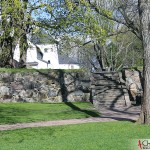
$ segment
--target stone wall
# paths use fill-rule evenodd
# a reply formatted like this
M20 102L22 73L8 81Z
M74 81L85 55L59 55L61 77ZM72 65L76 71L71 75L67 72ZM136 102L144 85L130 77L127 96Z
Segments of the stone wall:
M128 90L130 96L130 100L139 103L141 102L141 99L143 95L143 79L141 71L137 70L133 70L125 69L123 73L126 87Z
M0 72L0 102L64 102L85 101L89 101L90 97L90 82L89 77L82 72L76 73L65 72L61 70L52 70L48 72L39 71L33 72L14 73L8 72Z

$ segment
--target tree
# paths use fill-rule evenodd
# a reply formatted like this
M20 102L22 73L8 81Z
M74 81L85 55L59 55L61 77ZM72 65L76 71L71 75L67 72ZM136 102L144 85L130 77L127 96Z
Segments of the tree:
M13 61L13 57L14 51L17 45L19 45L20 51L20 58L19 67L21 67L25 65L26 59L26 54L28 46L27 40L29 35L33 30L33 28L39 25L41 25L40 22L35 20L32 16L33 12L41 9L47 6L48 6L48 4L44 4L42 1L38 1L38 2L35 0L31 2L32 1L26 0L12 0L4 1L6 0L1 0L0 7L1 24L0 27L1 36L0 39L0 57L1 61L0 66L3 67L7 66L15 67Z
M1 40L1 51L0 55L1 61L1 66L4 66L9 65L13 67L13 56L15 48L19 41L20 45L21 53L21 61L23 57L25 52L25 48L27 47L27 39L26 34L28 29L27 28L28 25L26 24L27 20L28 20L26 15L25 14L27 7L28 0L21 1L19 0L10 0L6 2L7 1L2 0L1 3L1 33L2 31ZM13 6L15 7L12 7Z
M134 52L134 54L139 54L139 49L136 53L132 48L138 48L134 46L139 42L135 42L140 40L136 39L138 38L134 38L134 41L130 39L128 42L128 38L125 37L130 36L133 37L133 34L124 27L119 27L119 29L113 29L116 24L109 20L111 19L109 19L98 13L94 10L93 3L88 4L87 1L73 1L67 1L68 6L69 8L74 6L78 8L77 11L75 8L75 14L73 9L70 13L69 9L67 12L74 18L78 21L76 26L76 21L74 21L73 25L71 24L72 29L75 29L76 35L80 36L82 38L81 43L76 45L80 45L79 52L80 55L84 55L96 70L102 68L100 69L105 71L106 67L111 69L111 70L115 70L120 69L127 60L129 60L133 62L130 64L134 64L134 62L138 59L131 60L131 58L129 59L129 56L132 57ZM98 9L104 12L108 17L112 17L113 12L110 8L110 10L105 10L105 12L103 7L99 7L95 9L97 10ZM69 44L70 39L69 39L66 44L68 48L64 47L70 50L73 46ZM107 45L106 41L108 39L114 43L112 44ZM89 51L89 49L85 47L86 43L88 48L90 44L94 46ZM89 41L84 43L83 39L87 37L88 35ZM122 36L125 36L122 40L118 38ZM123 56L127 56L123 59L119 59L122 58L121 52ZM114 37L118 37L116 42ZM100 64L96 67L95 64ZM78 34L77 34L77 30L80 33ZM117 35L121 33L121 36ZM101 3L99 2L100 3L96 3L96 5ZM84 65L85 63L85 58L84 60ZM80 15L80 19L78 19L79 17ZM82 36L80 35L79 34L82 34ZM74 38L75 36L71 37ZM115 31L115 33L112 32ZM109 55L112 54L111 56ZM96 61L97 63L94 62Z
M130 68L141 66L143 66L143 50L141 41L135 36L132 32L128 31L129 32L121 33L110 38L111 42L108 44L106 48L108 59L110 63L110 65L113 64L113 70L119 70L123 68L121 67L128 66ZM117 32L120 32L120 30L124 30L122 28Z
M83 42L87 35L93 36L99 38L99 35L105 35L105 30L101 28L101 26L98 21L100 20L95 16L91 15L90 10L86 9L86 7L83 2L79 5L75 3L73 3L69 0L61 1L55 1L51 0L53 1L49 1L49 7L54 9L45 8L44 10L46 14L46 18L40 18L39 20L42 24L40 30L39 28L39 32L40 33L36 32L31 40L35 41L35 38L38 42L42 42L37 37L39 33L40 35L40 39L42 34L43 35L47 38L46 42L49 43L52 41L57 43L58 44L57 40L54 39L58 37L60 42L59 43L62 49L68 52L67 50L79 48L84 44Z
M149 97L150 89L150 85L149 87L150 79L150 30L149 26L150 22L150 8L149 10L150 4L150 0L100 0L102 1L97 0L93 1L94 0L76 0L72 1L68 0L66 1L71 5L69 6L79 5L83 5L87 8L91 10L92 14L99 16L105 20L110 20L114 22L120 26L126 26L126 31L123 32L131 31L134 34L141 40L143 49L144 50L143 55L144 63L143 61L144 69L143 73L144 75L144 94L141 106L141 112L139 120L139 123L144 124L150 124L150 95ZM112 30L112 33L109 32L109 34L113 35L117 34Z
M102 69L103 69L104 63L103 59L105 48L106 37L118 34L118 32L116 33L114 29L113 30L114 25L125 26L127 30L125 31L120 30L119 32L123 34L129 31L136 35L141 41L144 52L144 92L144 96L142 101L142 105L141 114L139 120L140 124L150 124L150 87L148 83L150 83L150 35L149 37L150 30L149 26L150 22L150 9L149 11L150 0L85 0L53 0L47 1L46 6L42 1L42 0L35 3L30 3L30 6L28 0L9 0L6 2L5 0L1 0L1 4L0 9L2 17L1 30L1 51L0 58L4 64L0 65L3 66L9 62L13 55L13 50L19 38L21 49L21 60L26 61L23 57L27 49L27 45L21 43L26 43L27 39L27 34L31 32L33 25L47 29L51 35L56 36L60 36L65 33L70 34L78 35L82 34L84 36L88 35L94 44L94 50L95 50L97 59ZM38 20L32 20L32 11L39 10L45 12L49 18L43 18ZM11 6L15 6L12 8Z
M143 55L144 61L144 96L142 101L142 105L141 114L139 120L140 124L150 124L150 95L149 97L150 89L150 85L149 87L150 79L150 35L149 37L150 30L149 26L150 22L150 9L149 11L150 0L128 0L124 1L120 0L100 0L102 1L96 0L97 1L89 0L66 0L58 4L63 4L63 6L68 6L62 8L67 8L67 11L60 9L62 14L63 11L63 15L60 14L60 11L52 13L51 15L59 14L59 18L52 17L57 21L57 26L55 26L55 30L59 28L63 31L70 33L72 29L77 33L78 30L81 34L90 35L97 47L101 46L104 43L107 36L117 34L113 31L111 34L110 30L113 26L108 26L109 22L113 21L117 24L126 26L128 31L131 31L134 34L141 40L144 52L144 57ZM101 55L98 55L98 60L102 61L101 60Z
M122 1L118 0L114 1L107 1L109 4L109 6L105 7L96 1L94 2L91 0L87 0L91 8L92 9L93 9L99 14L103 16L108 19L112 20L120 24L124 25L139 38L142 42L142 44L144 52L144 57L143 55L144 61L143 63L144 67L144 72L143 70L144 78L144 94L141 106L141 113L138 122L142 124L150 124L150 95L149 97L150 89L150 85L149 87L150 79L150 68L149 70L150 64L150 30L149 26L150 22L149 16L150 18L150 11L149 7L150 3L150 0L144 1L146 0L130 0ZM112 16L108 16L107 13L105 13L107 9L109 9L113 10L116 14Z
M140 123L146 124L150 124L150 95L149 97L150 89L150 84L149 86L150 80L150 27L149 29L150 21L150 11L149 7L150 3L150 0L144 1L146 0L138 0L138 7L139 11L140 25L142 41L144 52L144 94L142 102L142 108L139 120Z

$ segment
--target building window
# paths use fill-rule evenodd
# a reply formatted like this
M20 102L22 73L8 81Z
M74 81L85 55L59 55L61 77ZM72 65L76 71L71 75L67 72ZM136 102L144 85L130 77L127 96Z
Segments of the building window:
M38 59L42 60L43 58L43 54L41 52L37 52L37 59Z
M48 52L48 48L45 48L44 51L46 54Z

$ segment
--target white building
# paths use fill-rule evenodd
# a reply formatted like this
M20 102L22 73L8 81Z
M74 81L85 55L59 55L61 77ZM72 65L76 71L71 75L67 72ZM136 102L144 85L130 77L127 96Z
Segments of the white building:
M80 67L78 62L77 62L73 59L66 56L59 55L58 52L58 48L56 44L51 44L39 45L35 45L32 43L28 41L29 48L27 50L27 54L26 61L27 67L38 69L72 69L79 69ZM14 54L14 59L17 61L19 61L20 56L19 43L16 47Z

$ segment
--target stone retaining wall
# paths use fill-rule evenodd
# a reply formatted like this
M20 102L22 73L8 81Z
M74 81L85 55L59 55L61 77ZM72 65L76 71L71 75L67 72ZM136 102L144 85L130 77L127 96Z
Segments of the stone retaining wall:
M38 71L34 72L14 73L8 73L0 72L0 102L65 102L70 101L68 102L83 101L89 101L90 97L90 82L89 77L82 72L78 73L68 73L61 70L56 70L58 71L53 70L55 71L50 71L45 73Z
M143 96L143 79L141 71L137 70L133 70L125 69L123 73L126 87L127 88L129 92L130 98L131 101L135 101L138 104L142 103L141 102L141 100Z

